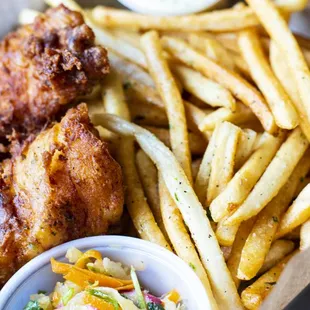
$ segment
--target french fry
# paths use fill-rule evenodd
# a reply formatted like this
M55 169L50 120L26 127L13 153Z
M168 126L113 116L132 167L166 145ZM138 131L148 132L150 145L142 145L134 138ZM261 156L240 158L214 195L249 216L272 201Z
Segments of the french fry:
M287 12L292 12L301 11L305 9L308 3L308 0L275 0L275 4L282 10L289 11Z
M296 196L300 194L299 193L310 183L310 177L308 176L304 176L300 178L300 182L299 183L295 194ZM309 155L310 157L310 154Z
M283 236L287 233L291 231L295 228L304 223L309 219L310 215L310 183L301 192L296 199L283 216L280 223L277 234L276 233L276 238L279 238Z
M207 146L207 142L206 141L202 136L195 133L190 133L188 134L189 138L189 141L190 151L192 155L203 155L205 151ZM169 130L164 128L160 128L148 126L142 126L151 132L168 147L171 148L170 137Z
M262 302L267 297L271 290L277 282L285 266L292 257L296 252L288 255L275 266L268 271L252 284L242 291L241 295L242 301L246 308L252 310L258 309Z
M256 132L250 129L243 129L240 136L237 148L236 156L235 161L235 171L238 171L243 164L245 163L252 153L254 149L254 145L256 140L257 134Z
M212 161L211 166L211 173L207 191L207 199L206 204L209 205L224 189L233 176L234 170L234 166L236 153L239 137L241 133L241 129L228 122L225 122L219 125L215 151Z
M310 245L310 220L307 220L306 222L301 225L300 236L300 245L299 249L302 251L308 249Z
M153 105L146 102L142 102L132 101L127 97L126 97L132 120L134 122L140 125L146 125L156 127L164 127L168 128L168 119L165 110L156 106Z
M206 56L215 61L224 65L228 69L234 71L235 69L235 65L234 60L231 56L229 52L224 48L220 42L205 33L197 32L191 32L188 36L187 40L190 45L206 54Z
M294 242L293 242L289 240L277 240L272 244L268 253L266 257L263 265L259 271L258 273L259 275L264 273L280 262L283 258L289 254L294 250L295 246Z
M202 110L189 102L184 100L184 106L186 114L186 118L188 123L188 127L192 130L203 134L206 139L209 139L209 137L204 130L203 132L199 129L200 125L208 114L212 112L209 110Z
M136 167L134 153L134 142L132 138L128 137L123 137L119 146L118 155L118 159L121 165L123 173L124 181L126 185L126 205L134 225L138 233L141 238L157 244L164 247L169 250L171 250L170 246L162 233L155 220L149 205L146 200Z
M243 248L245 242L252 228L256 218L252 218L247 221L241 224L236 235L235 240L233 243L231 252L229 257L227 261L227 266L231 274L237 288L239 287L240 281L237 277L237 273L240 260L241 256L241 252Z
M266 30L282 51L283 55L289 65L292 74L295 80L305 113L304 118L307 123L310 123L310 71L296 39L289 29L285 19L270 0L247 0L248 4L250 5L257 15ZM305 133L309 141L310 140L310 136L308 132Z
M292 130L294 128L298 125L299 119L292 102L280 83L274 75L266 58L257 34L254 30L245 30L240 32L238 40L241 52L249 67L252 77L264 95L273 114L277 125L281 128Z
M116 71L122 79L124 85L126 96L130 95L133 99L141 101L145 101L155 105L161 108L164 108L164 105L159 96L157 92L155 84L152 78L147 72L137 65L119 56L115 53L109 51L109 59L112 69Z
M202 203L203 207L205 207L204 203L205 205L207 195L207 191L209 183L211 172L211 166L212 162L217 146L218 140L218 136L220 124L215 128L215 129L212 134L211 138L208 145L203 157L202 161L197 174L194 186L195 192L200 202Z
M168 241L167 235L163 221L161 213L159 196L158 185L158 176L156 167L146 154L140 149L136 155L136 164L137 168L143 188L147 198L148 203L151 209L154 216L156 222Z
M206 290L206 292L210 301L210 309L218 309L217 304L214 298L208 278L207 274L204 268L196 251L195 246L192 241L189 235L181 214L170 195L162 178L163 177L159 177L159 182L160 204L162 215L164 221L165 227L170 239L174 249L179 257L181 257L185 262L191 266L198 276L203 284Z
M139 65L144 68L148 67L144 56L140 49L115 36L108 30L98 27L96 23L94 23L80 6L73 0L44 0L47 4L53 7L63 4L70 9L80 12L83 16L87 25L91 27L96 37L97 43L106 47L107 49L115 52L127 59Z
M192 161L192 171L193 179L195 182L196 177L198 173L198 171L202 161L202 158L199 158Z
M300 239L301 227L302 226L299 226L297 227L293 230L290 232L286 234L285 238L288 240L298 241Z
M283 56L283 54L281 50L273 40L272 41L270 47L270 62L273 70L276 76L281 83L287 93L290 97L297 111L298 111L299 117L300 126L304 134L308 137L310 136L310 124L305 117L306 113L301 101L296 83L292 75L291 70L286 60Z
M126 120L130 120L130 114L124 95L121 81L117 73L112 71L105 79L104 87L102 89L102 98L104 110L111 114L118 115Z
M181 65L173 65L172 69L179 79L186 90L194 95L212 107L223 106L232 110L235 110L236 105L235 100L229 91L220 85L208 79L199 73L185 66Z
M286 182L301 158L309 146L309 143L299 128L296 128L282 145L260 179L244 202L226 221L226 225L237 224L259 213L278 193L281 188Z
M242 204L247 197L254 186L262 175L276 153L282 141L280 137L276 138L266 133L264 135L264 141L261 146L257 149L242 167L234 176L225 189L211 204L210 207L212 218L217 222L219 221L236 209Z
M186 31L205 30L215 32L235 31L249 27L256 26L258 25L258 21L252 10L246 7L241 10L235 11L232 9L220 10L222 11L209 12L197 15L179 16L177 17L173 16L165 17L145 15L134 13L128 11L110 8L102 6L98 6L93 9L92 15L93 19L100 25L106 27L124 27L127 29L142 30L146 29L167 30L177 30Z
M227 88L238 99L251 108L253 112L260 120L267 132L274 132L277 128L274 119L264 99L258 91L240 76L235 73L228 70L222 66L204 56L190 47L190 46L181 40L169 37L163 37L162 41L164 48L180 61L200 72L209 78L217 82Z
M111 29L112 34L119 38L124 40L135 47L140 49L141 48L140 43L140 35L139 33L135 31L125 30L118 28L114 28L116 29Z
M165 104L170 126L171 144L173 152L184 170L190 181L192 181L191 170L191 159L189 147L187 127L183 100L168 66L167 61L163 58L161 45L159 37L156 32L152 31L145 34L141 37L141 43L147 60L150 73L154 80L161 97Z
M218 123L225 121L227 121L237 125L244 122L249 121L256 119L256 118L251 109L239 102L237 102L236 109L235 111L225 108L219 108L213 112L209 113L199 124L199 128L201 132L213 130Z
M180 165L169 149L149 132L138 126L123 120L113 115L105 115L103 126L108 129L123 135L134 135L141 147L145 152L154 162L162 175L163 179L170 194L181 213L195 243L204 267L206 268L214 295L220 309L243 309L235 286L227 267L222 253L217 241L214 233L207 216L192 187Z
M256 222L245 243L242 253L239 268L238 275L239 279L248 280L254 277L262 267L270 249L271 244L279 227L279 223L283 214L291 202L295 194L296 190L301 178L303 178L308 172L310 168L310 163L309 159L310 153L308 150L298 164L286 183L281 189L276 197L258 214Z
M135 162L134 140L130 137L123 137L118 144L118 158L122 168L127 191L126 200L127 208L133 223L141 238L158 244L171 250L169 245L156 223L151 210L145 199L143 190L136 167ZM121 82L117 74L113 73L109 77L102 91L102 95L104 110L109 113L115 113L124 119L129 120L130 114L124 98ZM99 115L101 125L103 122L103 114Z
M225 217L220 221L218 223L216 229L216 236L218 241L221 246L232 246L235 240L236 235L238 231L240 225L239 224L233 225L229 225L229 226L225 224L225 220L229 217Z

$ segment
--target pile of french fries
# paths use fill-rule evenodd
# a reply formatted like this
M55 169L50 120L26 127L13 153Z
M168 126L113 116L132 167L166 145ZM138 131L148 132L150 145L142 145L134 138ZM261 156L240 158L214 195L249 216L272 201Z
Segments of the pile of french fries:
M248 0L229 9L179 17L164 17L146 16L127 11L98 6L90 10L84 10L71 0L47 0L48 5L55 6L62 3L72 9L80 11L96 35L97 41L108 49L112 72L102 84L102 88L88 98L90 116L104 140L108 141L122 167L126 189L126 206L138 236L173 251L192 267L204 285L210 303L204 309L258 309L277 281L286 264L292 256L310 246L310 70L310 40L292 34L288 27L290 14L305 7L307 0ZM28 10L21 13L20 23L30 23L38 13Z

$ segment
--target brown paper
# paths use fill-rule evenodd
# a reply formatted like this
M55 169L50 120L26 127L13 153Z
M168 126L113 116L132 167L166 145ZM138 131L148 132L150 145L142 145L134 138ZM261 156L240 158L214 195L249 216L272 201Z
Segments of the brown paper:
M276 309L278 310L282 309L286 306L310 283L310 248L306 250L295 255L288 263L285 268L276 285L261 307L260 310L272 310Z

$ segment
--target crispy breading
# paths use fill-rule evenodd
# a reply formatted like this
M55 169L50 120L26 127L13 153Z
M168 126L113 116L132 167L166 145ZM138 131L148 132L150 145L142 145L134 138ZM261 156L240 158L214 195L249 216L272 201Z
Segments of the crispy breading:
M0 190L1 197L0 204L0 282L4 283L12 274L17 269L33 257L50 248L69 240L92 235L98 235L106 233L110 224L114 224L120 219L123 209L123 190L121 169L117 162L110 156L106 144L99 139L96 131L89 120L86 104L81 104L76 108L70 109L60 123L40 133L33 142L27 143L12 159L4 161Z
M12 134L13 128L23 138L40 129L54 118L61 106L72 102L79 96L89 93L95 83L99 81L109 70L107 52L103 47L94 45L95 37L93 31L84 23L84 19L80 13L72 11L62 5L56 8L50 9L36 18L33 24L24 26L7 35L0 44L0 138Z

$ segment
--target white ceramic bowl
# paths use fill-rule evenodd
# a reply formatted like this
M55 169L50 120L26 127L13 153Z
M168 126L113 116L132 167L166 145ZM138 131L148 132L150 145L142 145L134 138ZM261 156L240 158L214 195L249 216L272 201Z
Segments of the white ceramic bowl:
M217 5L227 5L228 0L147 0L118 0L120 3L134 11L145 14L156 15L181 15L194 13L198 12L212 8Z
M61 276L52 273L50 262L50 258L53 257L58 260L64 261L67 249L73 246L83 251L90 249L94 249L98 250L105 256L110 258L115 261L119 261L127 265L133 265L139 269L142 263L144 267L144 271L138 271L138 276L143 286L148 289L154 294L159 296L175 289L179 292L186 305L188 310L205 310L210 308L208 306L209 302L204 289L199 279L190 267L175 255L163 248L146 241L134 238L119 236L96 236L77 240L63 244L44 253L35 258L23 267L9 280L0 293L0 310L22 310L29 300L30 295L38 292L38 290L52 291L57 281L62 280Z

